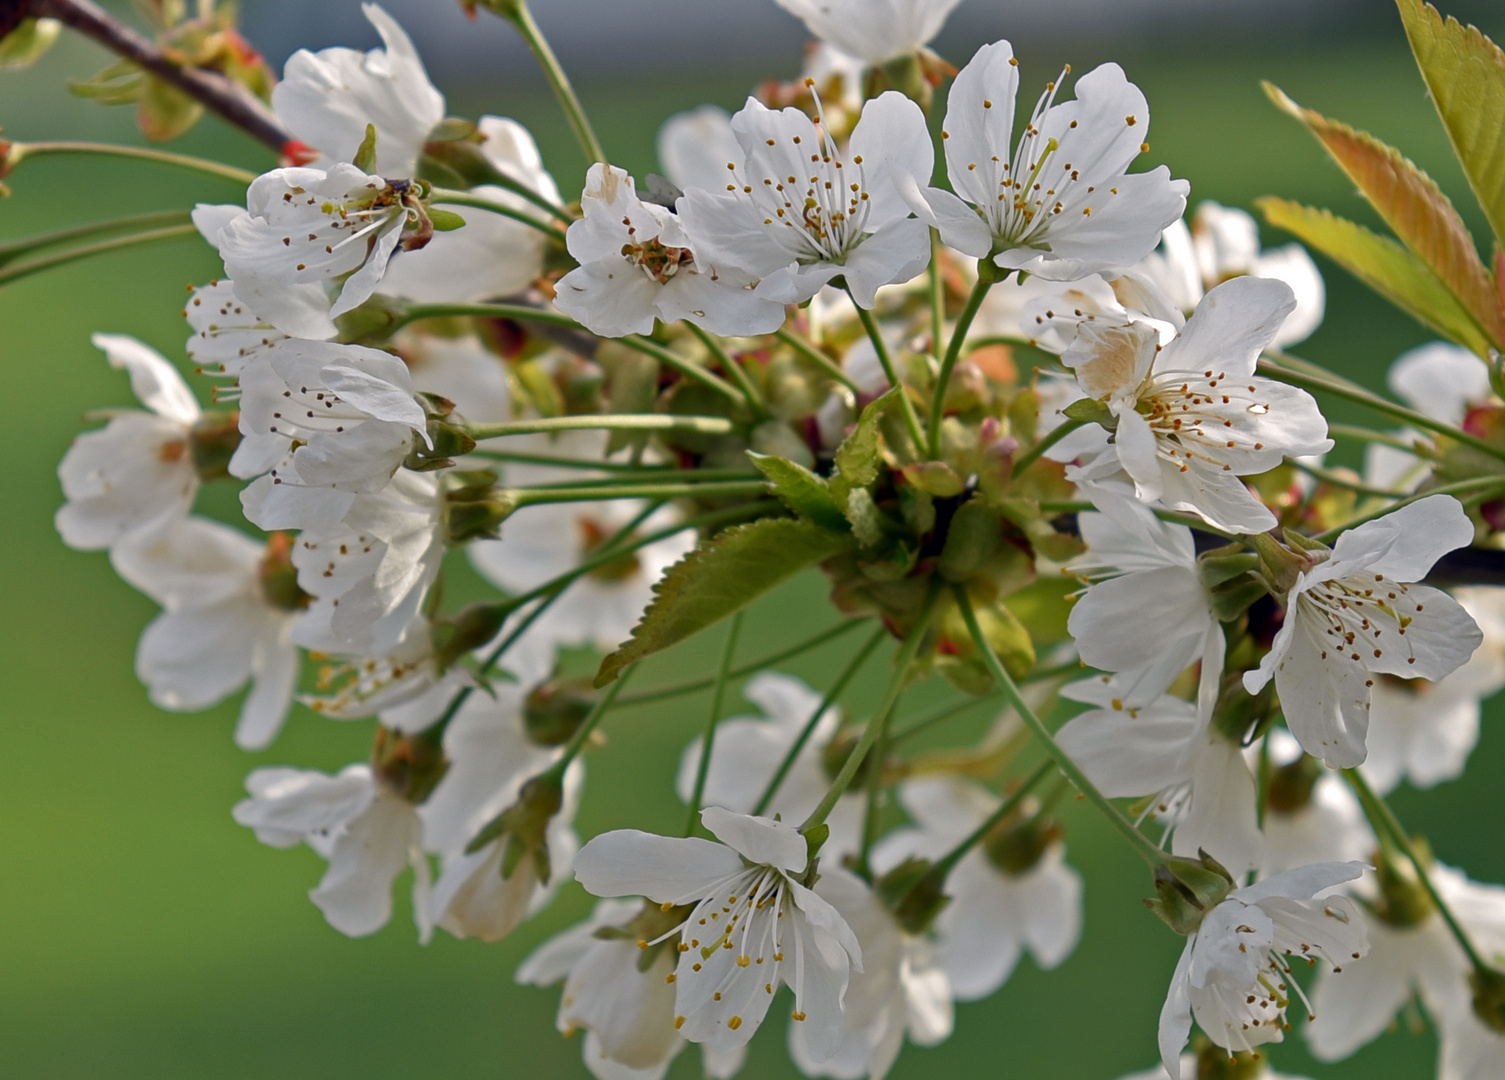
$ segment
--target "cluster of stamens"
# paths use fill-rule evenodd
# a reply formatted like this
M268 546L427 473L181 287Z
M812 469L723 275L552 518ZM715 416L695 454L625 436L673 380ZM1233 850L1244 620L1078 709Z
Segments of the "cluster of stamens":
M1308 615L1324 623L1323 632L1328 640L1320 654L1323 661L1334 655L1367 666L1383 657L1387 631L1402 639L1398 646L1406 649L1408 664L1414 664L1416 659L1408 641L1404 640L1413 618L1400 613L1395 604L1409 593L1406 584L1385 581L1382 575L1372 575L1372 582L1354 577L1323 582L1302 593L1298 601ZM1416 602L1415 611L1423 611L1424 605ZM1371 678L1365 685L1374 686Z
M1239 399L1258 392L1256 385L1229 386L1227 375L1210 369L1203 372L1202 379L1191 379L1179 371L1151 377L1139 395L1140 410L1157 438L1157 449L1183 472L1187 472L1194 462L1200 461L1226 472L1234 469L1223 457L1228 450L1262 451L1265 443L1251 439L1226 411ZM1245 407L1251 415L1268 413L1268 404L1251 400Z
M656 237L643 242L630 241L622 245L621 254L628 261L640 269L651 279L664 285L682 269L695 270L693 253L688 247L665 246ZM636 229L629 216L622 219L630 237L635 237Z

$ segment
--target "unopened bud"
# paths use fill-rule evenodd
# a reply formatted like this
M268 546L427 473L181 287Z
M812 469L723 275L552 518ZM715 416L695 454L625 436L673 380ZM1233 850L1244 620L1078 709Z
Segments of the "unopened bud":
M445 478L450 485L445 492L441 510L441 516L446 542L452 545L460 545L476 538L497 538L502 523L516 508L516 500L510 493L497 487L497 474L490 470L450 473Z
M982 840L982 848L990 863L1009 876L1021 876L1032 870L1050 847L1060 839L1062 832L1060 824L1051 817L1036 814L1021 821L1002 821Z
M1374 858L1379 895L1368 907L1374 917L1387 925L1401 929L1419 926L1435 912L1435 905L1409 859L1383 847L1375 853ZM1416 836L1411 842L1413 852L1428 866L1431 862L1430 848L1424 839Z
M530 740L538 745L552 747L565 745L571 740L596 703L598 695L593 689L589 678L552 680L542 684L528 694L523 711L524 726Z
M291 560L291 553L294 540L292 534L285 532L270 533L259 570L259 582L263 599L273 608L285 611L304 611L313 598L298 586L297 571Z
M27 4L0 4L0 8L7 9L0 17L0 69L13 70L31 65L53 45L60 33L62 23L52 18L20 18Z
M224 413L204 413L188 432L188 442L192 462L200 480L206 482L230 479L229 464L242 438L238 426L239 412Z
M1284 598L1295 585L1300 574L1311 567L1313 560L1283 545L1270 533L1255 533L1249 539L1259 555L1261 572L1279 597ZM1289 530L1286 535L1287 540L1301 543L1307 539Z
M1473 1007L1475 1015L1495 1033L1505 1033L1505 974L1493 968L1476 968L1469 976L1470 985L1473 991Z
M1317 782L1323 774L1323 767L1318 760L1302 752L1293 762L1271 771L1267 787L1266 804L1269 811L1289 815L1298 813L1309 804Z
M1206 913L1223 901L1234 886L1232 875L1220 864L1202 851L1198 860L1173 856L1154 870L1154 884L1158 899L1144 901L1145 905L1177 933L1188 936L1199 928Z
M433 649L435 666L441 674L466 654L484 645L496 636L507 616L513 609L512 605L505 603L474 603L452 616L432 620L429 625L430 641Z
M875 894L889 909L903 928L911 934L922 934L951 900L944 892L944 875L937 873L929 859L909 858L874 882Z
M385 785L414 804L422 803L434 790L449 768L449 762L438 742L427 738L422 734L406 735L380 726L372 750L372 769Z

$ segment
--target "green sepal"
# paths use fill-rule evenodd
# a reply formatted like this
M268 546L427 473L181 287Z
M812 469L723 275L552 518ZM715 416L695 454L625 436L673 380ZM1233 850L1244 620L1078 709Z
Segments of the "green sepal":
M1067 418L1087 423L1096 423L1109 430L1116 430L1117 420L1106 403L1094 398L1080 398L1067 405L1062 412Z
M452 231L464 227L466 223L465 219L458 213L432 206L426 210L429 220L435 231L440 232Z
M375 173L377 158L377 132L374 124L368 123L365 128L365 134L352 160L352 164L364 173L371 174Z
M930 927L937 915L949 905L951 899L944 891L944 877L936 874L932 863L925 858L911 857L880 877L874 884L874 890L879 899L893 914L905 931L912 935L921 935Z
M495 637L514 606L505 602L499 604L478 602L467 606L455 615L434 619L429 623L429 633L436 668L441 674L470 652L485 645Z
M1199 859L1172 857L1154 870L1154 883L1157 899L1144 901L1146 906L1179 935L1189 935L1199 928L1206 913L1223 901L1234 886L1232 875L1220 864L1204 851L1199 851Z

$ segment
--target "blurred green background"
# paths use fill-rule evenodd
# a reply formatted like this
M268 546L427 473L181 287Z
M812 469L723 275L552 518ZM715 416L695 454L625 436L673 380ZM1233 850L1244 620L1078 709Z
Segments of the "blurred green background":
M0 448L6 467L0 667L0 839L0 1077L584 1077L579 1045L553 1033L557 991L515 987L511 972L534 944L584 915L591 902L575 884L509 940L491 947L438 934L427 948L417 946L400 881L398 915L375 937L352 942L330 929L305 897L325 866L312 851L266 849L229 817L248 770L273 763L336 769L367 754L370 728L297 713L271 751L246 756L229 739L238 701L197 716L156 712L131 673L135 639L155 608L113 576L105 556L65 550L50 523L61 500L54 469L87 410L132 404L125 375L111 371L87 338L95 329L134 334L181 362L183 290L220 270L212 250L191 241L107 256L0 289L0 366L8 391ZM1370 130L1414 156L1456 199L1477 236L1485 234L1390 12L1379 6L1380 31L1322 49L1245 55L1233 39L1125 55L1094 44L1086 55L1020 41L1025 86L1044 84L1069 59L1079 73L1111 55L1147 91L1153 115L1151 158L1192 181L1194 197L1238 205L1272 192L1374 219L1306 134L1266 103L1257 80L1272 78L1301 102ZM999 995L958 1008L956 1035L936 1050L905 1049L893 1077L1006 1075L1017 1080L1108 1080L1155 1061L1155 1021L1181 943L1138 904L1150 885L1135 857L1081 807L1064 807L1071 860L1087 878L1085 938L1061 969L1041 974L1026 960ZM237 199L233 185L143 165L71 158L30 162L9 179L15 196L0 203L0 239L138 211ZM623 825L674 832L683 816L669 789L682 746L703 723L705 696L617 713L605 725L610 745L591 755L581 835ZM582 94L613 160L639 174L653 169L653 133L668 114L710 100L735 108L755 79L795 74L796 56L784 72L738 71L733 57L718 78L674 76L672 63L646 65L641 80L600 85L582 76ZM1505 727L1491 714L1466 778L1429 793L1400 792L1394 804L1409 826L1427 832L1439 856L1483 880L1505 881L1497 776L1505 765ZM63 79L88 76L107 61L91 47L67 42L33 70L0 78L0 119L6 138L136 140L128 110L104 110L66 95ZM1326 263L1327 322L1299 352L1378 388L1392 358L1428 335ZM536 78L518 71L493 87L445 85L453 114L504 113L531 126L564 192L577 190L584 165ZM1296 1038L1270 1052L1284 1073L1373 1080L1431 1075L1434 1037L1400 1029L1336 1067L1313 1064ZM751 612L742 651L748 658L833 621L818 577L807 575ZM261 169L270 164L257 146L208 122L176 148ZM717 630L652 663L638 685L708 668L720 643ZM784 1053L779 1009L753 1043L747 1078L795 1076ZM786 667L819 685L857 645L854 637ZM886 668L874 661L844 702L859 715L879 697ZM211 490L202 509L234 521L233 491ZM905 707L947 697L944 687L920 686ZM698 1055L685 1053L670 1076L697 1076ZM1332 420L1373 420L1335 403ZM459 17L446 3L434 17Z

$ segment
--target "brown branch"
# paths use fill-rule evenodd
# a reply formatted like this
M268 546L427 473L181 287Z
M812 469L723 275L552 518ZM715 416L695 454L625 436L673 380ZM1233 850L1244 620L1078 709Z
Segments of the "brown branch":
M52 17L179 89L280 154L292 136L284 130L268 107L247 90L219 73L174 62L147 38L124 25L89 0L0 0L0 27L24 17Z

